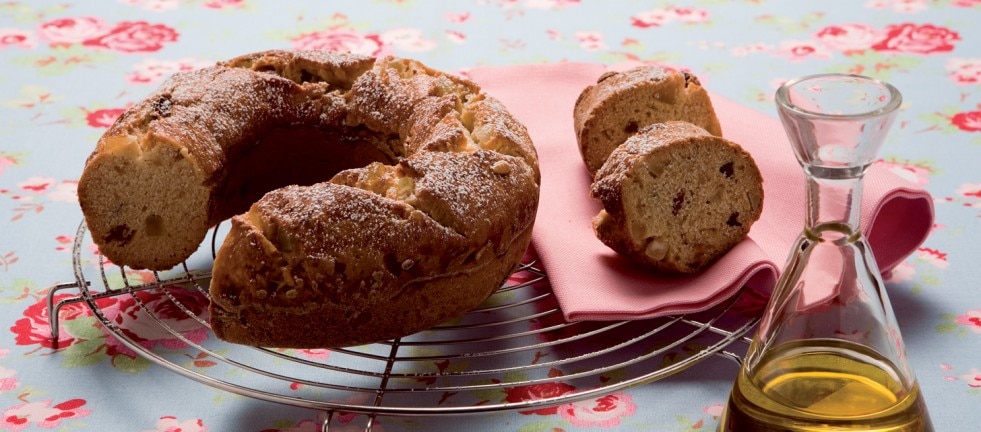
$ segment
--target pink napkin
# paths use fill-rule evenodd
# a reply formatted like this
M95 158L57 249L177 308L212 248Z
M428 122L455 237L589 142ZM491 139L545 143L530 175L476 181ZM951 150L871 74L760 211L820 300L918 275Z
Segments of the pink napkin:
M579 154L573 127L573 106L580 92L607 70L602 64L564 63L558 64L476 68L467 72L471 78L504 104L527 127L539 153L542 175L541 200L532 242L567 320L609 320L638 319L705 310L727 299L744 286L766 294L772 290L792 244L804 226L804 177L778 120L712 93L712 100L726 138L739 144L752 154L764 176L765 201L762 215L746 239L700 274L683 277L667 277L634 267L595 238L590 223L602 206L588 195L591 181ZM881 166L873 165L865 175L862 226L882 271L887 272L916 250L929 233L933 223L932 197Z

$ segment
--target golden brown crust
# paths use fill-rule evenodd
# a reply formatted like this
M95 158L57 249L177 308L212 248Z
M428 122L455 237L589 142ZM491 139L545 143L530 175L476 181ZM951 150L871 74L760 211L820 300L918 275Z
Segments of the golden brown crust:
M661 271L679 273L697 272L741 241L761 214L763 199L762 177L752 157L738 145L686 122L668 122L650 125L629 139L613 152L597 174L591 189L592 196L603 203L604 208L593 221L596 236L615 251L635 261Z
M313 109L297 102L305 95L298 84L272 75L258 75L242 69L210 68L175 76L165 83L160 89L125 112L102 137L88 160L79 183L79 200L91 232L102 253L111 260L137 268L164 269L175 265L196 249L209 227L243 209L229 208L216 195L228 177L230 165L262 131L313 117ZM181 184L185 194L171 194L175 182ZM253 106L268 106L270 113L257 110ZM181 244L171 235L176 231ZM174 165L174 170L159 168Z
M412 60L319 52L269 51L242 56L190 74L177 75L122 116L104 136L89 160L79 186L80 203L95 241L113 262L138 268L166 269L188 257L199 245L209 227L234 214L232 228L216 258L212 286L212 326L222 339L245 344L290 347L342 346L396 337L431 326L476 306L506 278L527 247L538 201L538 158L525 128L472 82L436 71Z
M293 346L289 345L346 346L397 337L427 328L475 307L505 280L527 243L535 208L530 202L512 212L503 210L517 189L521 195L532 194L534 187L527 167L513 158L478 149L476 165L466 153L426 153L407 159L395 167L379 165L343 172L331 182L273 191L257 203L247 215L234 217L232 232L216 260L212 291L212 326L223 339L258 345ZM284 309L292 311L281 320L254 320L267 311L281 314ZM502 174L495 172L493 166L502 161L515 170ZM225 261L242 263L245 268L226 271ZM373 232L372 236L360 236L355 232ZM484 197L474 201L471 193ZM295 335L284 338L282 331ZM381 175L378 170L392 171Z
M594 176L613 150L642 128L650 124L667 121L686 121L701 127L717 137L722 135L721 128L708 95L694 75L654 66L642 66L622 72L609 72L601 76L595 85L585 88L577 100L574 110L574 126L581 155L590 174Z

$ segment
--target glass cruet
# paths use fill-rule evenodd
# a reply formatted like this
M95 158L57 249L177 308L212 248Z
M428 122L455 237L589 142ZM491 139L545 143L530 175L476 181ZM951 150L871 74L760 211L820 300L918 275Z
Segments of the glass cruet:
M779 115L805 176L806 209L804 229L794 244L744 360L719 425L719 431L933 431L914 373L908 363L904 345L879 270L859 226L863 175L873 162L903 100L898 90L888 83L859 75L821 74L788 81L778 89L775 97Z

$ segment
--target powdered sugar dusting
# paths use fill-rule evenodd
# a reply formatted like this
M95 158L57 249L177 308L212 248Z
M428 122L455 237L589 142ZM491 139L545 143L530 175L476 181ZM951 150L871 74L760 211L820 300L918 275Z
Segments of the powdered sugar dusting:
M497 242L508 239L500 239L500 226L529 224L528 217L537 201L537 189L534 185L531 170L517 159L488 151L479 150L469 153L421 153L403 163L419 174L416 184L417 207L445 225L463 234L479 245L487 241ZM505 164L510 167L506 174L498 174L493 167L498 164Z
M301 125L297 136L322 136L323 152L351 152L345 160L385 159L363 168L341 171L333 180L309 186L291 186L267 192L246 215L234 218L232 234L217 255L234 255L240 258L221 261L221 274L243 276L248 283L231 282L229 278L212 280L215 298L236 298L260 308L278 309L285 321L297 310L333 302L352 313L351 320L371 308L362 300L385 301L405 294L407 289L450 274L462 293L474 293L471 300L459 297L450 304L433 305L432 319L445 320L448 312L484 298L508 272L527 244L539 197L537 158L526 130L497 102L484 96L473 82L438 72L412 60L305 52L268 51L240 57L219 65L173 76L159 90L127 111L107 133L108 137L131 135L138 137L141 150L157 145L171 146L202 174L210 196L209 217L219 213L234 165L275 131ZM251 331L240 316L230 318L238 333ZM258 176L274 176L284 167L272 167ZM406 324L399 322L385 334L396 334ZM407 145L410 132L417 135L418 143ZM169 194L179 198L184 191L175 187ZM301 342L293 339L283 342L292 347ZM168 218L182 221L180 213Z

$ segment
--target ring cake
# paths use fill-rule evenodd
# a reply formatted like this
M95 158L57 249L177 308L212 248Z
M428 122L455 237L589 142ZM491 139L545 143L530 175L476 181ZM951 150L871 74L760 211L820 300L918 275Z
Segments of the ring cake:
M603 203L604 208L593 220L594 231L600 240L615 251L635 261L661 271L679 273L695 273L730 249L747 235L752 225L761 216L763 199L762 176L751 155L736 144L714 135L691 123L670 121L651 125L642 129L615 150L597 173L591 188L591 195Z
M207 68L173 76L156 92L127 110L99 141L80 178L78 192L86 223L102 254L119 265L160 270L180 263L197 249L210 227L231 217L231 228L215 259L210 290L212 328L221 339L251 345L304 348L348 346L399 337L433 326L477 306L509 275L528 247L538 201L539 175L536 152L524 127L500 104L469 81L431 69L415 61L390 57L384 59L319 51L267 51L244 56Z

